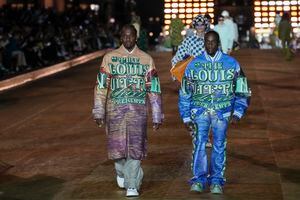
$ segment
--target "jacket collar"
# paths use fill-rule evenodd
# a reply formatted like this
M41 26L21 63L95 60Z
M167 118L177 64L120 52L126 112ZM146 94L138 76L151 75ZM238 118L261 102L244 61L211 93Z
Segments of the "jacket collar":
M131 50L133 51L129 51L124 47L123 43L120 47L122 50L123 51L124 51L129 54L133 54L131 53L135 52L136 48L137 50L137 45L135 45L133 49Z
M219 60L220 60L220 59L222 55L222 53L219 49L214 56L215 57L211 57L209 54L208 55L206 51L204 51L204 55L206 59L210 61L215 62Z

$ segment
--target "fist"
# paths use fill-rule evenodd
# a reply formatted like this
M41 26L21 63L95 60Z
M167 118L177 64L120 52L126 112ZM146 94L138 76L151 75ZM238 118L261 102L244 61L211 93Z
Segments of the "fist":
M241 120L236 116L233 116L231 119L230 123L236 125L234 124L239 124L237 123Z
M192 132L196 131L196 125L192 122L189 122L185 123L185 125L186 129L190 132Z
M95 121L98 126L98 127L102 127L104 124L104 119L95 119Z
M158 130L161 124L159 123L153 123L153 130L156 131Z

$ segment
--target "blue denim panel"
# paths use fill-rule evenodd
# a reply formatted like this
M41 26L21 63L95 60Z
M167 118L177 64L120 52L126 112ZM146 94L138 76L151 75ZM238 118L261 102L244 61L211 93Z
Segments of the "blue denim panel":
M194 149L193 153L192 168L193 177L190 181L191 184L196 183L202 183L204 186L207 182L210 183L224 185L225 180L224 175L226 156L226 133L228 125L228 118L224 118L220 119L214 111L207 111L195 117L194 121L197 125L197 132L193 139ZM212 129L213 139L213 145L211 159L210 170L208 170L207 154L206 153L205 145L208 139L208 135L210 128Z
M211 156L210 172L209 183L211 184L215 184L224 185L225 181L224 173L225 171L226 157L226 135L228 126L228 122L229 118L225 118L221 119L217 118L216 115L212 115L211 118L211 123L213 139L213 146Z
M208 139L208 135L210 128L211 120L210 122L210 117L207 113L203 113L200 115L195 116L194 121L197 125L197 133L194 135L193 140L194 149L193 152L193 157L191 166L193 175L194 176L190 181L191 184L196 183L202 183L205 187L205 183L207 182L208 169L207 158L206 152L205 145Z

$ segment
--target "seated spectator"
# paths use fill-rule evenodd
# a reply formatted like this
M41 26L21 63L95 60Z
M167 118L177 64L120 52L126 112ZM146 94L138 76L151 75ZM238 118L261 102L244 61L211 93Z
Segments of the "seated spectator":
M255 28L253 27L250 28L249 40L248 44L249 48L260 48L259 42L258 41L256 37Z
M269 41L267 41L267 38L263 37L261 42L260 45L260 49L272 49L272 46L271 46Z
M4 49L4 53L6 57L8 63L7 63L11 68L13 70L17 72L26 67L27 65L26 59L23 51L21 50L20 45L21 40L20 35L19 33L12 33L10 34L9 35L8 44L6 45Z
M296 54L300 49L300 37L296 37L292 39L290 47L291 49L292 53Z
M76 8L67 10L63 13L56 13L55 11L35 8L25 9L14 9L7 6L0 8L1 17L0 22L0 80L17 72L21 73L26 70L42 67L60 62L66 60L91 52L104 48L118 47L118 42L115 35L118 34L118 25L116 23L106 31L106 27L101 24L97 18L100 18L92 12L78 9Z

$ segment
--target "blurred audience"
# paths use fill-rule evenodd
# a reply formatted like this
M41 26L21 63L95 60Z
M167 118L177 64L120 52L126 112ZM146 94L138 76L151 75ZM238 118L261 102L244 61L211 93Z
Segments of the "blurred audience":
M117 46L118 29L109 28L100 23L97 15L92 10L81 10L76 8L68 10L63 13L58 13L54 10L36 9L12 9L9 7L0 8L0 79L2 79L30 70L54 64L63 61L91 52L105 48L109 48Z
M239 40L237 24L234 22L229 13L227 10L223 10L221 14L221 15L224 19L224 24L227 28L228 32L227 33L229 39L229 43L228 45L230 48L225 52L230 55L234 47L238 45Z
M175 19L174 17L171 21L170 28L170 35L172 50L172 56L173 54L174 56L178 49L178 47L181 43L183 40L182 32L184 29L184 22L183 24L182 19L179 18L179 15L177 15Z
M290 46L292 53L296 54L297 53L299 52L300 48L300 37L295 36L292 40Z
M279 24L278 32L279 38L281 41L283 53L286 60L291 60L292 58L292 52L290 48L290 42L292 41L293 35L291 23L289 14L286 12L285 12L282 17Z
M254 27L251 27L249 33L250 33L249 36L249 41L247 46L249 47L247 48L258 49L260 48L260 45L257 39L255 29Z
M231 37L230 39L230 34L227 34L232 30L229 30L229 28L224 22L224 18L222 15L218 17L218 23L219 24L215 25L214 30L218 33L220 38L221 48L223 53L227 54L231 52L233 46L232 39Z
M259 45L260 49L272 49L272 45L270 43L269 38L265 37L263 37Z

